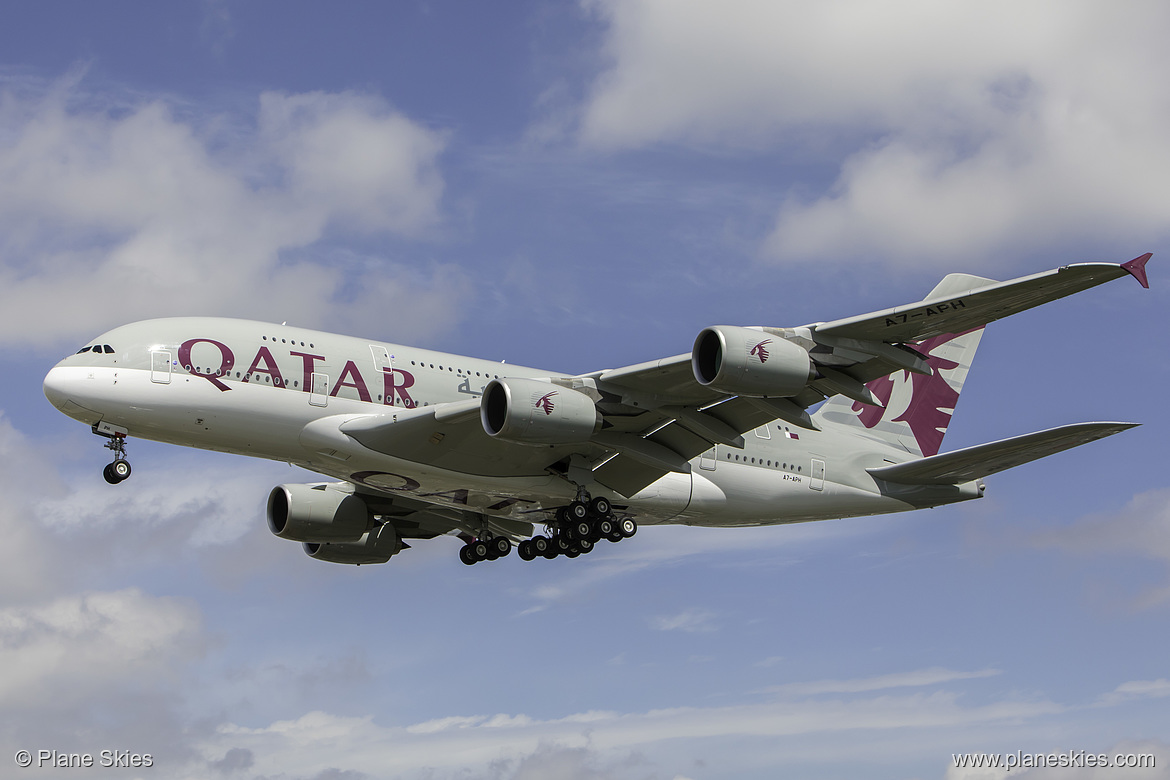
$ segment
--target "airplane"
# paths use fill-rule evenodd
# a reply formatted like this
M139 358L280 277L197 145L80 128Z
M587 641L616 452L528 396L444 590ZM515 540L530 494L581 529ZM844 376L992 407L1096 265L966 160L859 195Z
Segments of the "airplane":
M131 476L126 439L131 437L288 462L334 481L276 485L267 496L267 524L277 537L298 542L314 559L347 564L384 563L412 543L441 536L461 538L460 559L468 565L507 556L515 545L522 559L579 557L604 540L617 543L634 535L640 524L758 526L898 512L981 498L989 475L1135 427L1135 422L1093 422L1068 425L940 454L939 450L986 324L1129 274L1146 288L1148 253L1125 263L1080 263L1003 282L965 274L948 274L923 300L868 314L796 327L711 326L700 331L689 354L573 376L452 354L243 319L182 317L142 321L112 329L53 367L43 381L46 398L61 412L91 426L114 454L103 475L113 485Z

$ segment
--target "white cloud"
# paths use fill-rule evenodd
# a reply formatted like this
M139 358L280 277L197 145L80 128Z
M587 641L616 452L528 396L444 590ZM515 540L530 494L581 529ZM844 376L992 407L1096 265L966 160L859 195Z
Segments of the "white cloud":
M443 182L437 165L444 138L391 109L381 99L349 93L261 94L255 130L240 130L250 118L195 113L198 122L161 99L102 106L74 86L60 85L37 94L5 92L0 101L0 334L6 343L42 345L88 338L101 329L135 319L172 314L226 314L302 324L381 330L392 320L396 337L424 334L453 319L469 287L463 273L449 267L355 255L329 248L330 226L363 233L419 236L438 225Z
M1159 698L1170 696L1170 680L1163 678L1155 680L1141 680L1129 681L1121 684L1113 691L1102 697L1102 704L1112 704L1132 699Z
M34 503L31 514L42 525L59 533L85 536L91 539L113 533L143 537L170 529L180 537L181 543L194 547L233 544L260 524L268 488L278 479L296 481L305 475L261 461L242 460L237 457L222 457L219 464L200 464L198 481L193 481L182 465L193 457L179 458L177 464L149 464L131 489L112 488L96 477L78 481L68 489L56 494L41 497Z
M938 667L933 667L925 669L864 678L841 680L823 680L801 683L793 683L767 688L765 692L786 696L808 696L831 693L863 693L892 688L928 686L961 680L986 678L1000 674L1000 670L988 669L969 672L960 672Z
M709 632L715 631L714 620L716 614L709 610L694 608L689 608L675 615L654 617L651 621L651 627L657 630L666 631L682 631L690 633Z
M64 489L55 470L20 431L15 428L0 408L0 492L6 497L0 504L0 536L4 541L0 546L0 600L9 605L19 600L41 597L60 582L59 559L54 562L52 539L41 525L29 521L28 513L31 502L40 492Z
M1170 598L1170 489L1157 489L1138 494L1121 510L1113 513L1093 515L1081 519L1071 526L1059 528L1032 535L1027 540L1033 547L1054 548L1081 555L1126 555L1152 559L1166 565L1168 581L1159 586L1145 590L1134 602L1133 606L1140 609L1165 604Z
M455 716L404 727L383 727L368 717L343 717L320 712L254 729L225 723L202 748L209 761L221 758L229 747L250 751L255 758L255 771L266 774L295 771L310 773L338 765L337 756L346 756L345 768L378 776L428 772L431 777L455 776L478 767L517 768L546 751L588 751L595 757L583 765L605 777L645 776L648 768L623 766L623 757L642 756L644 761L660 762L674 753L670 745L688 744L688 755L695 754L698 741L735 739L739 758L759 750L749 763L774 752L777 738L804 738L849 732L855 741L862 732L890 733L950 729L962 732L976 726L1026 723L1061 711L1061 707L1045 701L1001 701L965 708L952 694L941 692L899 697L856 698L848 701L794 701L714 707L687 707L632 713L588 711L545 720L522 715ZM501 777L527 777L501 771ZM755 748L750 748L752 738L762 738Z
M436 224L443 183L434 164L445 143L441 135L423 128L400 114L388 112L380 100L347 93L338 95L317 92L297 95L270 93L261 94L259 118L260 134L274 152L286 172L293 197L311 211L328 204L330 218L360 229L411 232Z
M59 598L41 606L0 609L0 698L7 708L28 708L49 703L56 707L91 699L95 694L125 686L138 688L160 675L170 674L176 661L200 652L200 620L196 608L181 599L151 597L134 588L115 592L91 593Z
M600 148L636 148L663 142L775 151L843 160L836 182L828 190L792 192L781 207L764 253L776 260L882 258L893 264L927 264L941 255L995 263L988 255L1054 245L1073 250L1125 239L1134 256L1170 231L1170 209L1156 185L1170 173L1170 89L1160 75L1170 68L1170 54L1159 43L1170 9L1157 2L1104 5L1088 0L968 4L905 0L881 5L854 0L801 4L749 0L727 3L598 0L591 5L608 24L605 53L611 65L597 79L582 112L581 141Z
M798 560L804 545L841 544L845 539L882 532L874 525L858 524L809 523L779 527L751 527L728 529L679 526L645 527L639 531L636 544L603 545L593 551L588 567L570 567L560 579L548 578L530 594L539 601L522 614L534 614L554 604L591 593L610 580L629 576L648 569L668 569L696 556L722 559L728 567L766 565L772 568Z

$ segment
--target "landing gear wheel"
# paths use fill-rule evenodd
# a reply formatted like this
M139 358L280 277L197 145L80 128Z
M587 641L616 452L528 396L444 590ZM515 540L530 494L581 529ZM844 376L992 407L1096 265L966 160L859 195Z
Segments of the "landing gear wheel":
M589 539L593 531L591 523L583 519L574 523L571 527L573 538L578 540Z
M126 459L116 459L110 466L112 474L117 477L118 481L122 481L128 478L131 474L131 465Z
M615 530L606 537L611 543L615 543L620 542L624 538L620 531Z
M595 497L589 504L590 511L598 518L609 518L612 513L612 507L608 499L601 497Z
M466 544L459 550L459 558L464 564L473 565L477 562L473 552L471 548L471 544Z
M533 540L524 540L517 545L517 550L520 558L525 561L532 561L537 555L533 548Z
M596 541L602 538L608 538L614 532L615 528L613 521L603 518L595 522L594 535Z
M512 551L512 543L508 538L500 536L491 540L490 545L497 558L506 556Z
M581 551L574 546L564 553L568 558L575 558L581 555Z
M546 537L542 535L539 535L530 540L531 548L536 555L545 556L551 548L550 540Z
M129 477L131 473L131 467L128 461L122 459L118 459L111 463L106 465L103 470L103 478L110 484L117 484Z
M585 520L589 514L589 508L585 503L578 501L574 501L568 505L567 512L570 518L574 521L578 521Z
M580 539L574 543L576 548L582 554L591 552L594 548L594 542L589 539Z
M618 524L618 528L623 538L628 538L634 536L637 531L637 523L631 518L623 518Z
M477 561L488 560L491 550L486 542L480 540L470 543L471 554L475 559Z

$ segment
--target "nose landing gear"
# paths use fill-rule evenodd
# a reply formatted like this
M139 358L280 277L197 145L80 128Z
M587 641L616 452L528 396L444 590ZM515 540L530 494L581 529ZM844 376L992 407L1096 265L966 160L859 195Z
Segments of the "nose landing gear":
M114 455L114 460L103 468L103 477L110 484L117 484L128 478L132 471L130 463L126 458L125 442L128 432L124 429L106 423L93 426L93 433L108 439L104 446L112 451Z

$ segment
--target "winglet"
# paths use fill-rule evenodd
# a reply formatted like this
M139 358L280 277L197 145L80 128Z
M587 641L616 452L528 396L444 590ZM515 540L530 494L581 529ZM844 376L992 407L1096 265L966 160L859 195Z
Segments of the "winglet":
M1149 287L1145 266L1148 260L1152 257L1152 253L1147 253L1121 265L1121 267L1134 276L1143 287L1148 289Z

